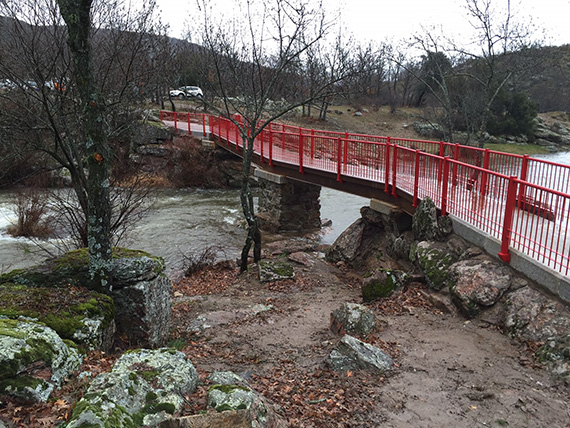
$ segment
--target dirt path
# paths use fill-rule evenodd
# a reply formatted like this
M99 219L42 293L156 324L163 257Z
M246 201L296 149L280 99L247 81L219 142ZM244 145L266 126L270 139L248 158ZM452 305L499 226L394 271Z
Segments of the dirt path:
M363 372L333 373L322 363L338 339L328 329L331 312L346 302L361 302L358 279L341 272L312 254L309 266L296 265L297 280L261 285L253 272L239 278L234 271L205 272L175 287L175 337L185 340L184 352L191 358L204 379L213 370L231 370L247 378L252 386L276 404L291 426L308 427L501 427L570 427L570 387L553 383L548 373L525 352L524 348L481 321L467 321L456 314L445 314L430 306L417 284L391 298L370 305L384 325L379 332L365 339L395 358L396 366L390 376L380 377ZM209 384L206 380L204 386L191 398L195 405L187 410L189 414L205 409L205 391Z

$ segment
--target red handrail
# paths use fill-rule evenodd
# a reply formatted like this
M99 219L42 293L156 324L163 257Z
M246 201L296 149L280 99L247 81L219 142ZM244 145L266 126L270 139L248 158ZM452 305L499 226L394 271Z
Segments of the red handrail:
M384 181L384 191L398 198L398 190L412 195L414 205L429 195L440 208L443 215L452 214L498 239L501 244L500 259L510 261L509 249L513 247L566 275L570 270L570 166L534 158L438 141L406 139L308 129L283 124L269 123L265 132L259 133L254 146L264 163L266 159L271 167L277 161L298 165L301 174L308 168L326 171L336 175L337 182L343 183L343 175L378 182ZM211 136L240 150L240 129L234 122L215 116L201 114L202 132L206 136L206 115ZM160 111L161 120L178 128L179 115L175 112ZM197 115L190 112L187 116L188 132L192 131L191 118ZM268 139L268 154L263 146ZM233 134L235 141L230 143Z

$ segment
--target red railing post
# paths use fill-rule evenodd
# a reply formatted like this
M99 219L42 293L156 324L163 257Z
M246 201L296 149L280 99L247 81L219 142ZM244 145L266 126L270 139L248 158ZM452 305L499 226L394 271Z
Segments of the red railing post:
M269 130L269 165L272 166L273 166L273 132L270 125Z
M447 213L448 191L449 173L449 156L445 156L443 160L443 172L442 181L441 204L441 215L445 216Z
M413 202L413 207L417 207L418 205L417 201L418 199L419 177L419 166L420 154L420 150L416 150L415 153L415 168L414 181Z
M397 164L397 157L398 147L396 144L392 145L393 150L392 169L392 195L393 197L397 197L397 184L396 180Z
M487 171L489 167L490 155L490 151L489 149L485 149L483 166L484 172L482 172L481 177L481 185L480 192L482 196L485 196L487 192L488 177L488 173L485 171Z
M160 110L160 120L162 123L163 119L163 112L164 111Z
M442 170L444 154L445 147L444 146L444 142L440 140L439 147L439 156L440 158L438 162L438 183L441 183L443 170L442 172Z
M457 184L457 163L454 163L453 167L453 171L452 186L454 186L454 188ZM454 147L454 160L458 161L459 155L459 145L457 142Z
M343 156L344 162L344 170L345 174L347 172L348 162L348 149L349 141L347 137L344 141L344 151Z
M303 136L301 132L301 130L299 130L299 146L298 144L299 152L299 172L302 173L303 173Z
M192 133L191 126L190 116L190 113L188 113L187 116L187 120L188 132L191 136Z
M177 130L177 112L174 112L174 126L176 132Z
M338 137L337 152L337 180L338 182L342 182L341 174L342 166L342 139Z
M516 205L518 181L517 176L511 176L509 179L505 209L501 243L501 250L498 255L500 259L506 262L510 262L511 255L509 251L510 241L513 222L514 212Z
M314 129L311 129L311 160L314 159Z
M525 154L522 159L522 162L520 175L520 179L522 182L519 187L518 202L518 207L522 210L523 202L525 197L526 189L524 182L528 181L527 180L528 170L529 156Z
M203 131L203 135L205 138L207 134L206 133L206 124L205 115L203 112L202 117L202 123Z
M389 180L390 174L389 176L390 170L390 148L391 146L390 141L390 137L387 137L387 141L385 147L385 187L384 189L385 193L389 193Z

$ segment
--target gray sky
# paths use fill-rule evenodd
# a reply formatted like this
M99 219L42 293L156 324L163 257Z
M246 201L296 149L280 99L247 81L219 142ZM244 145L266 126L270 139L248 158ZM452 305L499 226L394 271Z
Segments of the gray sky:
M340 22L361 42L372 40L379 42L392 39L396 41L421 30L422 26L434 25L442 28L445 33L458 37L468 37L470 26L466 19L467 15L464 8L465 0L323 0L331 17L340 10ZM511 0L511 8L515 15L525 23L532 22L536 27L544 29L546 37L545 44L550 45L570 44L570 0ZM163 18L171 27L170 36L181 37L185 28L197 25L201 19L201 14L196 4L196 0L157 0ZM232 0L210 0L216 3L214 13L229 15L234 8ZM492 0L495 7L505 7L507 0Z

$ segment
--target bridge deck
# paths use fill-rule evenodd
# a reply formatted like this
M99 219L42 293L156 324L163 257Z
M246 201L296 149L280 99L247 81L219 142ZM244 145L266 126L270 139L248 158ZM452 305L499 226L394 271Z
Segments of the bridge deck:
M501 246L499 256L506 261L510 261L510 250L514 249L567 276L569 272L570 239L569 226L570 196L570 167L551 163L523 156L512 155L445 143L308 130L272 123L255 141L253 161L258 167L302 181L317 184L366 197L383 200L398 205L410 213L424 197L431 197L444 214L450 214L499 241ZM183 122L163 119L165 123L196 134L212 136L217 145L240 156L242 145L238 129L230 120L212 116L186 114Z

